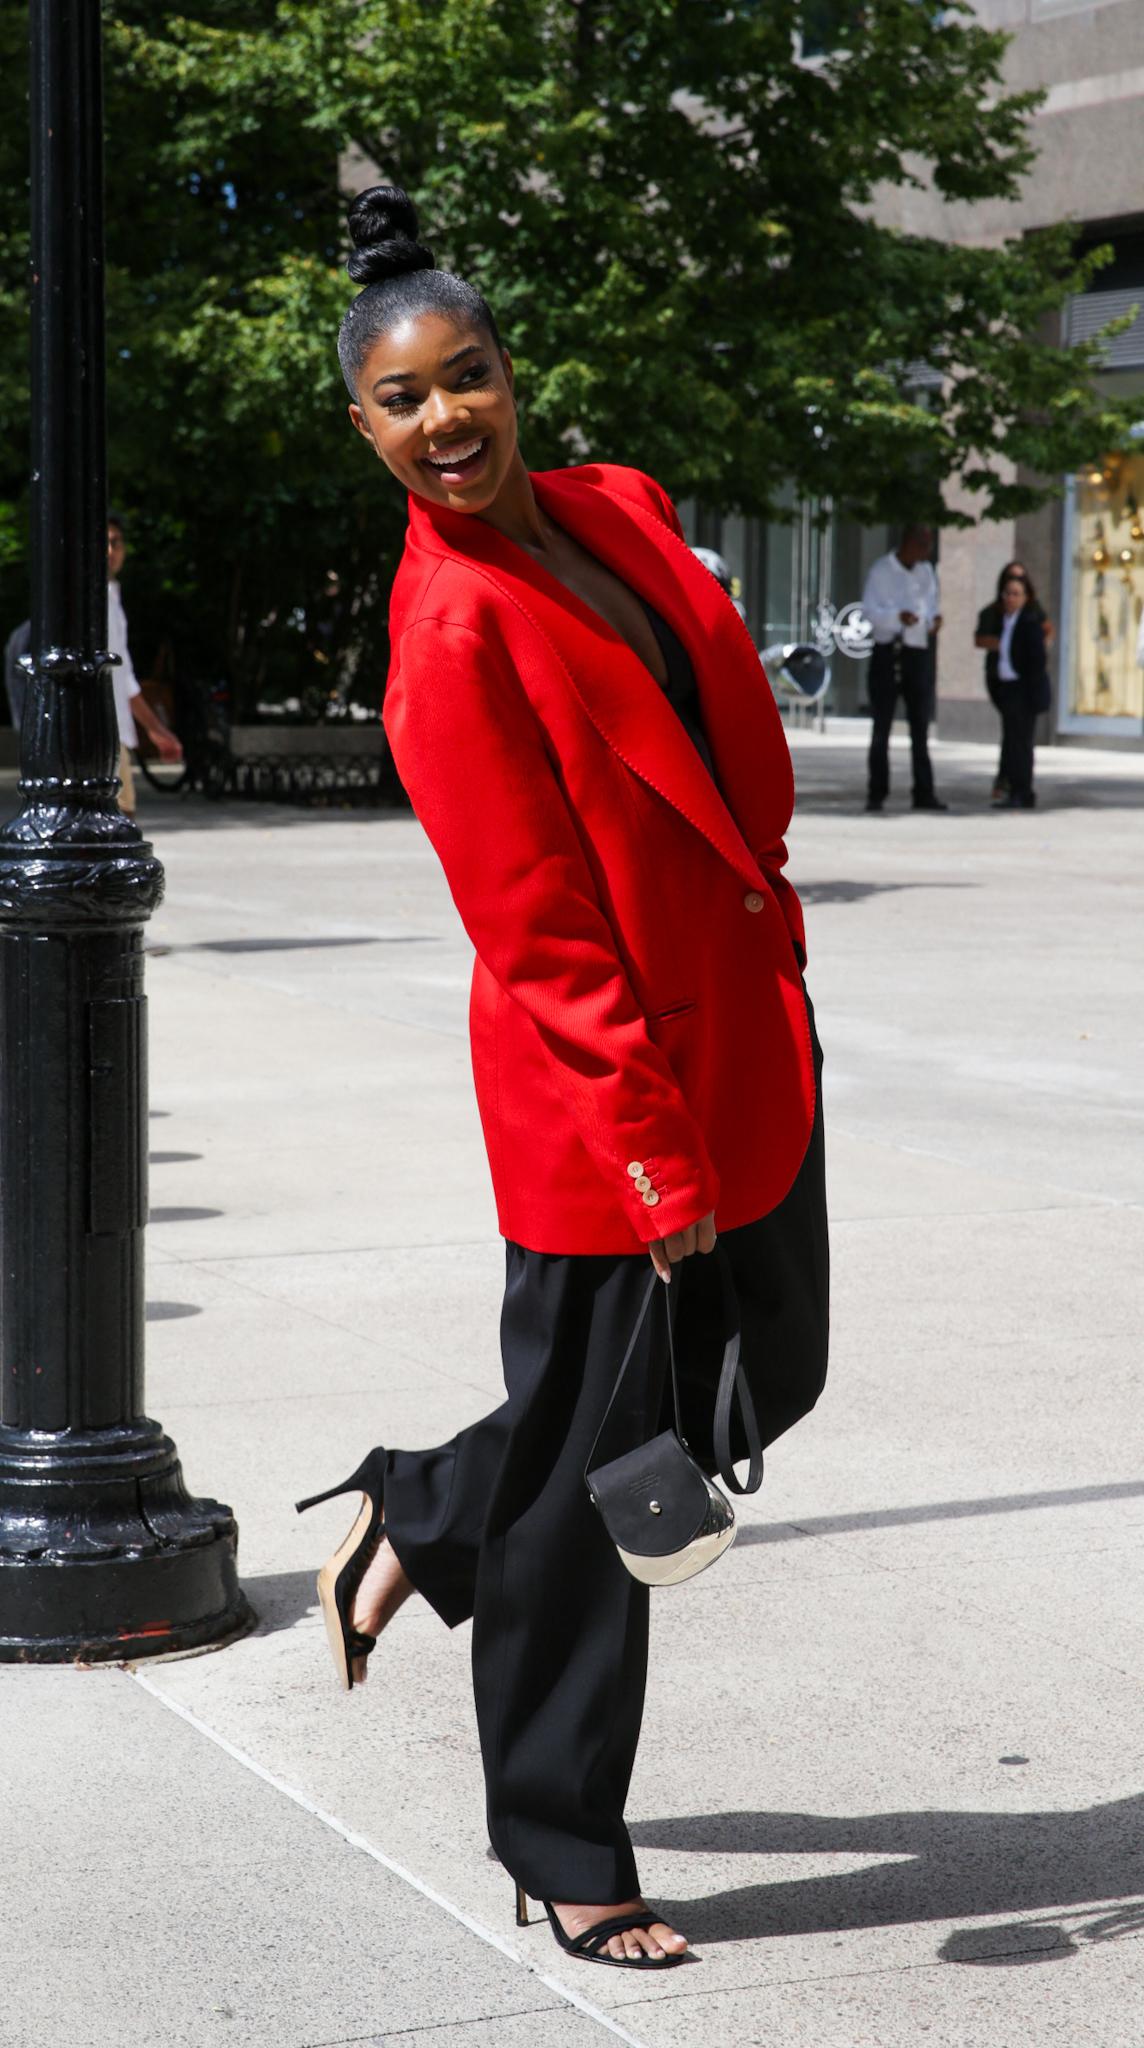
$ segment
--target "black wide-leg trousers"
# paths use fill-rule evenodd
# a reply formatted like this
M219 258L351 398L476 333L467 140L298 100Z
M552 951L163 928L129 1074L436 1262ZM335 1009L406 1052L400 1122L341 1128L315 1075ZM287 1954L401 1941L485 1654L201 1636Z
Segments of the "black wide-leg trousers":
M471 1616L473 1673L491 1843L509 1872L533 1897L606 1904L634 1895L640 1887L623 1813L641 1725L646 1675L649 1593L623 1567L586 1492L584 1471L648 1282L647 1255L565 1256L529 1251L509 1243L501 1333L507 1401L443 1447L389 1455L385 1500L386 1530L408 1577L451 1627ZM765 1442L771 1442L814 1405L826 1377L829 1279L821 1100L808 1153L791 1193L771 1215L721 1235L718 1254L683 1261L647 1321L597 1459L619 1455L667 1424L665 1313L674 1312L685 1434L695 1455L714 1472L711 1419L724 1343L724 1291L716 1259L728 1259L742 1318L742 1355Z

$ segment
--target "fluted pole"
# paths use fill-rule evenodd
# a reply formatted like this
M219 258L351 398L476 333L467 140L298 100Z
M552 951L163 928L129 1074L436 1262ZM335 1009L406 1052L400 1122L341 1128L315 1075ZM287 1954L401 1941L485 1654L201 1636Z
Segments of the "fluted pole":
M38 1661L135 1657L207 1644L239 1633L251 1620L236 1579L236 1527L229 1507L188 1497L174 1444L144 1411L143 1250L147 1208L146 1014L142 925L163 896L163 872L150 847L116 805L117 731L106 644L107 600L101 45L100 0L31 0L32 638L21 746L21 811L0 833L0 1659Z

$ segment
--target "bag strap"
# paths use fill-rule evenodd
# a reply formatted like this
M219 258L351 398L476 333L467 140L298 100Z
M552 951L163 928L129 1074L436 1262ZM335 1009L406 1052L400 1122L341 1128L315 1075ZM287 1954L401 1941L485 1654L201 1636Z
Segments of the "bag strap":
M715 1455L720 1478L729 1491L742 1496L759 1490L763 1475L763 1450L754 1402L741 1363L741 1319L727 1255L717 1246L716 1251L722 1276L727 1334L715 1403L713 1432ZM584 1474L586 1482L656 1291L663 1283L653 1268L610 1398L585 1463ZM749 1467L746 1481L741 1483L734 1472L730 1434L733 1410L736 1399L748 1445ZM668 1349L676 1433L685 1449L689 1448L683 1434L671 1302L665 1302L668 1338Z
M662 1284L653 1268L612 1392L587 1458L584 1470L585 1481L589 1482L590 1473L601 1438L604 1433L649 1310L656 1286ZM672 1343L671 1355L673 1386L675 1397L677 1431L679 1426L679 1411L674 1369L674 1348ZM669 1340L671 1335L671 1318L668 1314Z

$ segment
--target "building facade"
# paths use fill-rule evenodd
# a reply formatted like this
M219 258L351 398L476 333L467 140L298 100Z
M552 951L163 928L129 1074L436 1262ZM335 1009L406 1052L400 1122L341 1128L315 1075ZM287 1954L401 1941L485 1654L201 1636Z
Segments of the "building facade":
M998 726L973 638L978 613L995 594L1000 569L1012 558L1024 562L1056 631L1051 651L1054 737L1144 746L1144 147L1144 0L974 0L979 18L1013 37L1005 59L1005 82L1012 90L1042 89L1047 96L1033 120L1037 159L1017 201L949 205L931 190L886 191L877 208L879 219L912 233L984 245L1073 219L1081 245L1111 244L1116 255L1088 293L1071 301L1048 337L1066 344L1089 337L1114 317L1138 308L1130 326L1107 346L1102 382L1111 393L1141 395L1141 452L1124 456L1096 448L1082 473L1060 481L1062 494L1033 515L945 530L939 543L944 622L938 650L938 729L946 737L993 738ZM866 529L831 518L828 506L792 503L790 526L719 517L691 504L684 510L689 540L719 549L740 581L751 628L760 646L812 636L823 606L839 609L860 597L866 569L893 541L888 529ZM829 708L845 715L865 708L864 664L834 653ZM965 496L958 508L975 514L974 501Z
M1131 326L1107 346L1102 381L1111 393L1141 396L1141 452L1117 458L1098 448L1081 474L1062 480L1062 495L1033 515L944 534L941 546L946 626L940 654L939 727L948 736L992 736L996 721L985 695L980 658L972 646L972 619L994 592L998 570L1011 558L1025 562L1057 631L1051 654L1054 692L1052 724L1057 737L1144 744L1144 641L1144 209L1144 4L1137 0L975 0L982 21L1013 36L1005 61L1006 82L1013 90L1040 88L1047 96L1032 122L1038 158L1017 202L945 207L925 194L908 195L898 216L902 226L969 242L994 240L1072 219L1082 244L1111 243L1115 260L1063 311L1056 338L1066 344L1089 337L1114 317L1137 308Z

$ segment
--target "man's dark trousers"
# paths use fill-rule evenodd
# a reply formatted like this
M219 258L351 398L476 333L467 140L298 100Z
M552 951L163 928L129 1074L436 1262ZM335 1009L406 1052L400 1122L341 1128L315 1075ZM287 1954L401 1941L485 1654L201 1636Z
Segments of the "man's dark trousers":
M911 739L914 803L921 806L934 801L934 782L927 741L932 702L930 652L925 648L911 648L895 642L876 645L871 656L868 690L874 720L869 755L868 802L882 804L889 791L889 740L898 696L904 701Z

